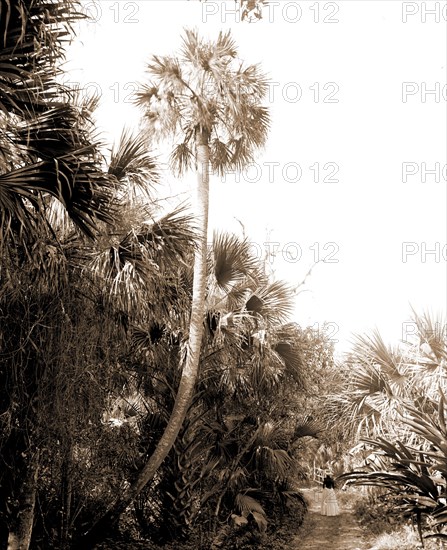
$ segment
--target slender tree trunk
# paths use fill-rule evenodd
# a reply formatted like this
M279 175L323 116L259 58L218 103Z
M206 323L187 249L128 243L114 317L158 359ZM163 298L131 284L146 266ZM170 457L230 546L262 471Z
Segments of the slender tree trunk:
M89 531L79 538L75 546L80 550L88 550L104 539L105 535L115 526L121 515L140 493L153 477L172 447L182 426L192 399L198 375L203 328L207 269L207 242L209 191L209 155L208 134L201 130L197 135L197 223L199 238L195 253L192 302L189 329L188 350L172 412L164 432L153 453L134 482L113 505L93 526Z
M70 440L67 446L64 459L63 459L61 475L61 514L60 537L60 550L69 548L70 534L71 507L72 503L72 444Z
M30 460L28 469L24 478L22 484L18 498L19 502L19 510L15 519L9 529L8 544L8 550L28 550L30 546L34 520L34 515L39 465L39 454L37 450Z

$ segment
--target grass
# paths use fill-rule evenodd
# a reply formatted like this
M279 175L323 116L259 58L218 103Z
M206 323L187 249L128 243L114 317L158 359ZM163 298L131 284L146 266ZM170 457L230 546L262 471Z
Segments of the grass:
M418 550L423 548L426 550L436 550L447 549L447 544L438 539L428 539L424 540L424 547L421 543L417 531L412 525L403 523L403 520L392 514L392 507L391 503L381 502L373 492L368 496L361 494L356 496L353 501L352 509L368 540L368 550Z
M416 532L412 527L407 525L388 533L383 533L375 537L371 538L369 544L371 544L370 550L418 550L423 548ZM425 546L425 550L439 550L447 547L442 541L428 540L424 542Z

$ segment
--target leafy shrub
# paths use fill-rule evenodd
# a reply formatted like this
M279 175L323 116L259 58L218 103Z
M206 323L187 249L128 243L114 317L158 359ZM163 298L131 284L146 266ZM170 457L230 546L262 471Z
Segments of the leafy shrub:
M307 509L303 501L294 499L290 500L286 508L281 514L277 513L269 517L269 525L266 533L261 533L256 522L250 519L248 523L234 529L228 525L224 526L219 534L214 540L210 548L213 550L247 550L255 548L259 550L289 550L291 546L291 542L303 522Z
M356 502L353 507L354 514L365 532L375 535L379 535L383 533L391 533L395 527L395 520L392 515L392 505L390 500L373 493Z
M367 497L365 493L357 488L353 487L350 487L344 490L336 490L337 500L340 508L344 509L348 509L355 510L357 506L364 502Z

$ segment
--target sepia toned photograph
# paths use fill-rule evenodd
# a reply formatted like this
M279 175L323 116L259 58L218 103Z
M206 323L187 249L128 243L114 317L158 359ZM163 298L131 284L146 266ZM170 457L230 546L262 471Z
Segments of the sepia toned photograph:
M0 550L447 550L447 0L0 0Z

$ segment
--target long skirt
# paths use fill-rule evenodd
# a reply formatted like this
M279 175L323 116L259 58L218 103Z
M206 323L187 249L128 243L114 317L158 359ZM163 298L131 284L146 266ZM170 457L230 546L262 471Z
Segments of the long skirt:
M329 516L335 516L339 515L339 509L334 489L323 488L323 491L321 509L321 514Z

